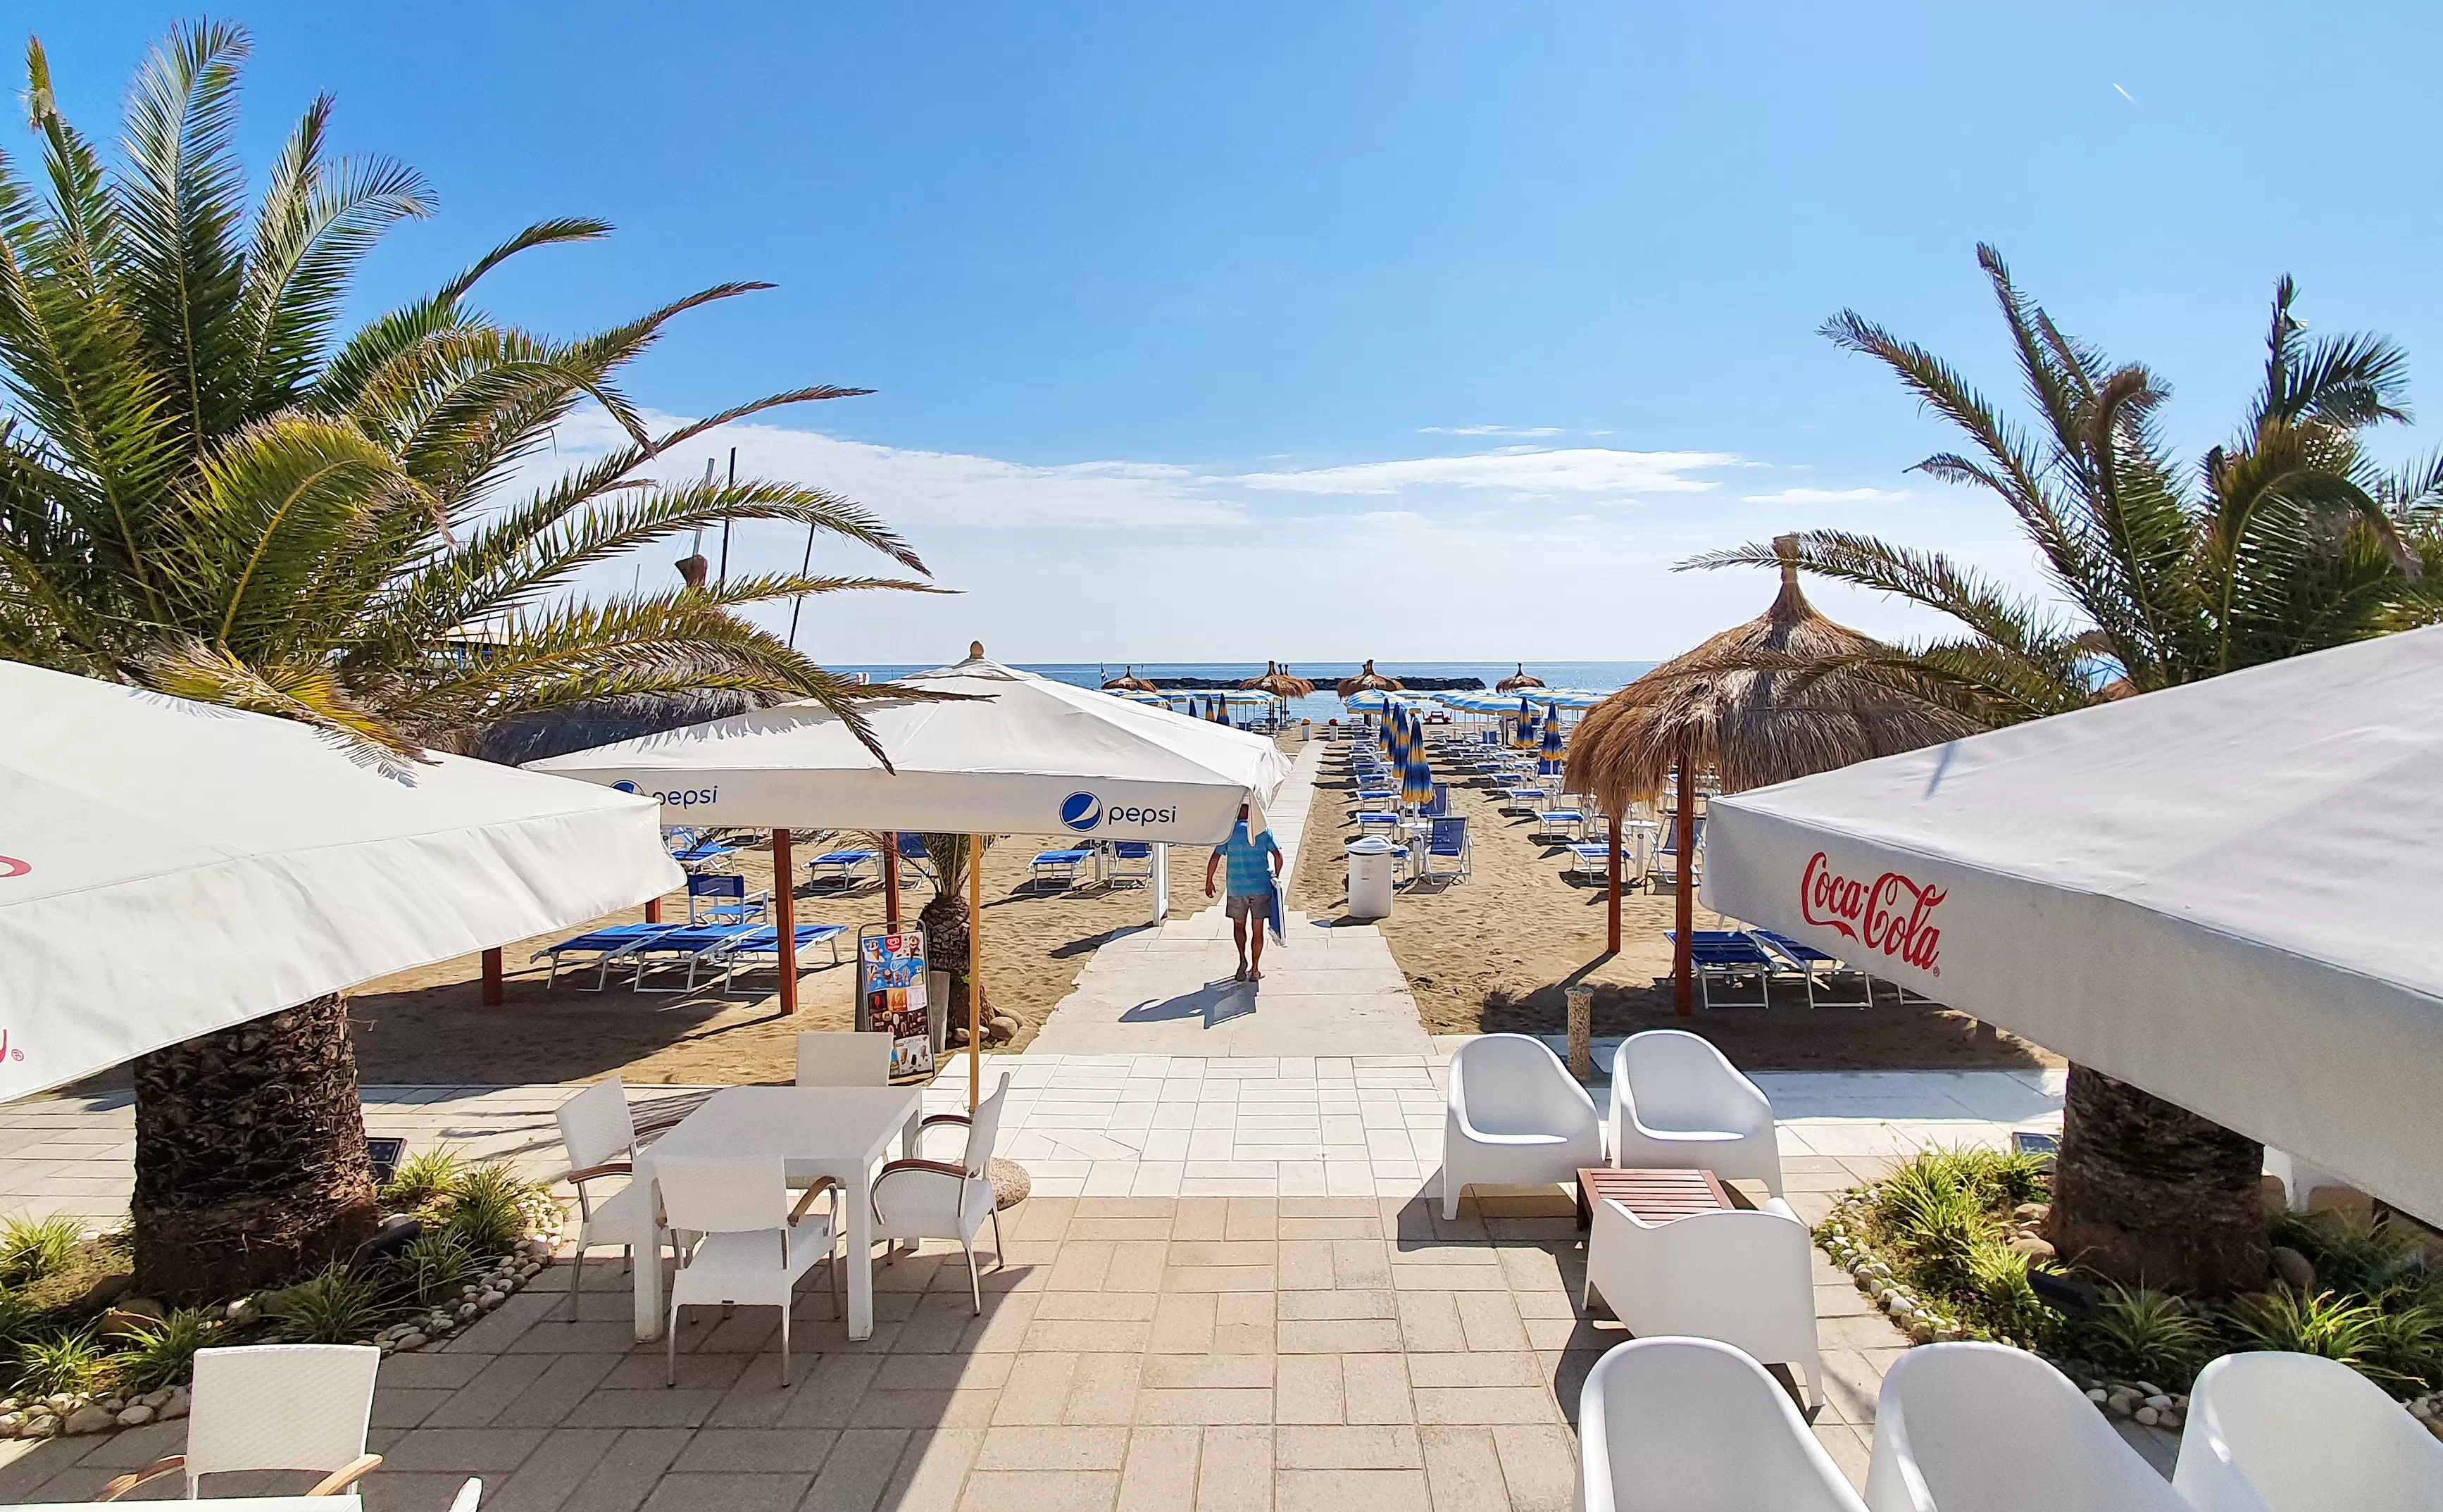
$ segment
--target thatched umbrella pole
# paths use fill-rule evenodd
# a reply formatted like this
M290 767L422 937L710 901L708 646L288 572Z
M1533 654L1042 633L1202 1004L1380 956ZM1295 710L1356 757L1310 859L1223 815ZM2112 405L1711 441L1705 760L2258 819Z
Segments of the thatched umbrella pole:
M1675 899L1675 1011L1678 1016L1693 1015L1693 889L1695 834L1692 782L1693 751L1683 743L1676 782L1677 811L1675 817L1677 857Z
M1616 807L1607 815L1607 867L1608 888L1607 910L1607 952L1616 955L1622 948L1623 852L1620 815Z

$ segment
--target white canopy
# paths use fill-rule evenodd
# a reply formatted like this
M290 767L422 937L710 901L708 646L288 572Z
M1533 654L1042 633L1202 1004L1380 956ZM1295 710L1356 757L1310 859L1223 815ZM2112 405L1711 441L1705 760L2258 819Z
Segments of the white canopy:
M2308 655L1714 801L1707 824L1704 886L1710 907L1817 947L2316 1164L2415 1213L2443 1217L2443 962L2435 918L2443 889L2443 627Z
M863 710L897 771L887 771L833 713L813 702L798 702L531 763L532 769L625 787L658 799L665 823L763 828L825 827L940 833L1053 835L1147 841L1215 843L1228 838L1241 802L1262 808L1290 772L1271 740L1008 668L980 657L898 680L905 686L972 696L966 701L886 700Z
M677 886L681 876L661 843L650 803L463 757L395 766L350 757L306 726L0 661L0 1099L59 1085L167 1044L259 1017L373 978L598 917Z

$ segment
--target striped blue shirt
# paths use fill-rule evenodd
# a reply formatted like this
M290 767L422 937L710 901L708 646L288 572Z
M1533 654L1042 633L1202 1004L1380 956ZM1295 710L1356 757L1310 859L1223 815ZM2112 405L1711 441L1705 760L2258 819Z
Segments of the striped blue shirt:
M1227 864L1227 892L1234 896L1268 894L1273 887L1266 855L1279 850L1269 830L1250 839L1246 821L1241 821L1235 826L1232 836L1219 848Z

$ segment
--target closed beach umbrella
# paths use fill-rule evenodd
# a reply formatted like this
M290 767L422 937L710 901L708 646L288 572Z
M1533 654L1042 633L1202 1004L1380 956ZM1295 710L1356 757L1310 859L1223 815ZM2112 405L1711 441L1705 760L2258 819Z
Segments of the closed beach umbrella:
M25 1097L183 1041L287 1009L369 980L593 920L672 890L683 878L660 841L658 802L455 755L392 764L358 760L303 724L0 660L0 1099Z
M1693 861L1695 777L1710 769L1727 794L1952 740L1972 731L1967 721L1864 676L1841 671L1824 674L1752 669L1755 659L1805 662L1886 654L1883 643L1824 618L1804 598L1793 562L1795 537L1776 540L1784 557L1780 590L1766 613L1647 673L1589 712L1570 746L1566 771L1571 790L1591 795L1606 813L1619 816L1630 802L1652 800L1677 776L1681 886L1677 893L1679 1011L1691 1012L1688 951L1693 924L1692 891L1686 883Z
M1541 688L1546 685L1539 679L1524 673L1523 663L1519 663L1515 673L1499 681L1496 686L1496 691L1504 693L1525 689Z
M1403 766L1401 792L1401 803L1413 808L1421 807L1432 802L1433 794L1431 771L1421 744L1411 746Z
M1535 713L1530 701L1522 695L1517 706L1514 720L1511 742L1514 747L1522 750L1534 749L1535 745Z
M1539 763L1539 772L1544 775L1556 775L1563 770L1563 741L1557 707L1547 707L1541 731L1541 759Z
M1226 728L1236 728L1228 712L1226 700L1217 697L1214 701L1213 707L1215 722Z

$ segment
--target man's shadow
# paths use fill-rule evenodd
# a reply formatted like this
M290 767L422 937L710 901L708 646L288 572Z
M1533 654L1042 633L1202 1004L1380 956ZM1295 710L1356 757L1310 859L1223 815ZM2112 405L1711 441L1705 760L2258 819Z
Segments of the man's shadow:
M1161 1023L1201 1018L1207 1029L1256 1011L1258 984L1224 980L1210 982L1187 993L1162 1000L1149 1000L1121 1013L1119 1022L1126 1023Z

